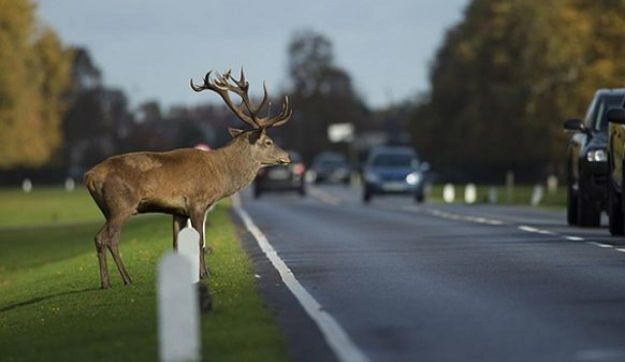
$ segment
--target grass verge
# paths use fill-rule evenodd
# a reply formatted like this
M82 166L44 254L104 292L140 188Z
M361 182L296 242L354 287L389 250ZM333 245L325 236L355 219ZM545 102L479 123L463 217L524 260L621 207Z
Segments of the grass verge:
M157 361L155 268L158 260L171 246L171 219L164 215L150 215L133 218L124 228L120 247L126 266L134 281L133 286L123 286L110 256L108 258L113 290L98 290L99 279L93 239L103 220L86 192L81 189L68 193L61 189L40 189L27 194L14 190L0 190L0 352L2 361ZM213 298L213 311L202 317L202 346L204 360L233 361L280 361L286 359L286 352L280 330L256 292L251 264L236 237L235 228L228 216L229 204L221 202L209 216L212 227L207 227L207 239L215 252L206 259L212 273L209 283Z

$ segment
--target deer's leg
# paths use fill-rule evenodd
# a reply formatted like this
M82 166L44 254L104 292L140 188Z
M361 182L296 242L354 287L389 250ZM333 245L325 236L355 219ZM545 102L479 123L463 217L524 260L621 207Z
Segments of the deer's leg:
M197 230L200 235L199 245L198 245L200 252L200 269L199 271L201 279L205 278L208 274L207 269L205 263L203 246L204 244L204 229L203 225L205 212L203 211L197 211L192 213L190 218L193 228Z
M110 288L110 284L106 257L106 253L105 246L107 237L108 220L96 235L95 238L95 243L99 264L99 268L101 283L101 288L104 289Z
M173 215L173 247L177 252L178 246L178 234L182 228L186 225L188 217L179 215Z
M125 285L131 284L132 282L131 278L126 270L119 252L118 246L119 242L119 238L121 233L121 228L123 224L127 217L117 219L109 224L109 232L110 238L107 246L112 255L121 276Z
M213 204L204 212L203 223L202 235L206 235L205 231L207 225L210 226L210 222L207 218L208 213L212 210L214 204ZM203 249L202 252L208 252L208 254L212 254L213 250L211 246L207 246L205 238L203 240L203 246L202 244Z

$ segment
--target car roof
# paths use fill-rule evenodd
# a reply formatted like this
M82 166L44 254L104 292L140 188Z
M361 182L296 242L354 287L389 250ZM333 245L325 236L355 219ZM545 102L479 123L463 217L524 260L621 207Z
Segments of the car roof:
M625 96L625 88L604 88L596 91L596 96L611 96L615 95L617 96L622 95L620 96Z
M405 146L379 146L371 149L370 154L380 154L384 153L403 154L407 154L416 155L416 153L413 148Z

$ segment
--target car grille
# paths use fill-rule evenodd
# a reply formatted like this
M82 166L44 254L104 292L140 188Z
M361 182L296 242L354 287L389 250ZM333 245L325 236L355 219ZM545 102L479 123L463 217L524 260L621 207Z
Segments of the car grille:
M381 178L384 181L405 181L406 177L402 175L382 175Z
M608 180L608 175L606 174L600 173L602 174L593 174L593 178L596 184L599 185L606 185Z

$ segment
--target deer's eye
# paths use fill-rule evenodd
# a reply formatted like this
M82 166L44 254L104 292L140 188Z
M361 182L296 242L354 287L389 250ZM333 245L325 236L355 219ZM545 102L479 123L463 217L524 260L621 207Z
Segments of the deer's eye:
M272 145L272 141L267 140L266 142L265 140L265 145L270 146Z

